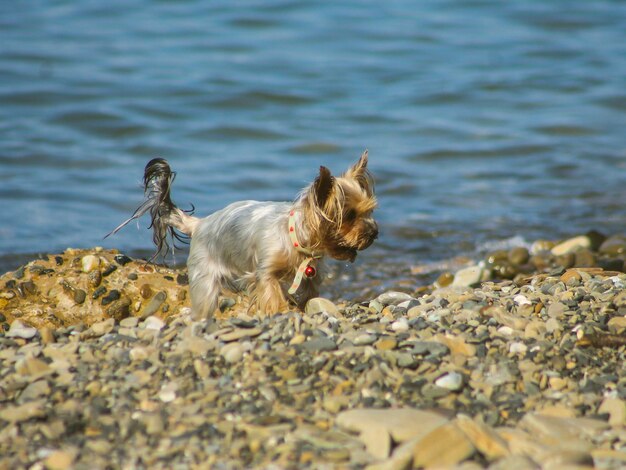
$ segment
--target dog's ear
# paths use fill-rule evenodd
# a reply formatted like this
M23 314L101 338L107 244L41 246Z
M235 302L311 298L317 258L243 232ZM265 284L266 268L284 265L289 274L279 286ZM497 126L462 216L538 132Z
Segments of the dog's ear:
M335 178L331 174L330 170L324 166L320 166L320 171L313 184L313 190L315 195L315 199L318 207L323 208L328 200L332 192L335 181Z
M362 154L358 161L351 167L347 171L344 176L348 178L352 178L356 180L363 189L370 195L373 191L373 181L371 175L367 169L368 159L368 150L365 150Z
M360 157L357 163L356 163L347 171L347 176L358 177L358 175L361 175L366 171L368 162L368 150L365 150Z

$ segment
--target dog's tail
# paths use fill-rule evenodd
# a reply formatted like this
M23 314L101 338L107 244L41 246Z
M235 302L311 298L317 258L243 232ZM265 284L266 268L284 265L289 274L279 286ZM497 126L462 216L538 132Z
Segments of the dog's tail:
M171 169L167 161L161 158L154 158L146 165L143 178L145 199L143 203L137 208L133 215L104 237L105 238L116 233L130 222L140 217L149 211L151 218L151 224L149 228L153 228L153 240L157 248L152 260L160 255L167 255L171 248L168 237L184 242L193 235L199 219L191 215L192 211L185 211L178 208L171 199L170 195L171 187L176 175Z

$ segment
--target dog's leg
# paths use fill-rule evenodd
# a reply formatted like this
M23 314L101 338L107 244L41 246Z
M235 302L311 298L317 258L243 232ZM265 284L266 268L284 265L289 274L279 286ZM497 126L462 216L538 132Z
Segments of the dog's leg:
M190 290L192 309L192 318L197 321L205 319L210 319L218 306L218 299L221 289L221 284L217 278L210 273L205 273L199 276L193 276L190 280Z
M282 291L279 281L266 273L260 273L257 277L254 292L254 298L256 299L257 309L257 313L261 315L268 315L276 313L288 311L288 303Z

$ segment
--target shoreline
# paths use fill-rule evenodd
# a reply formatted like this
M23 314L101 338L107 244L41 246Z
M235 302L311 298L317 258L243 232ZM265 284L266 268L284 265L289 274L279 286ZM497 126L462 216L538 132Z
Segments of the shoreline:
M528 468L564 466L612 468L626 464L626 279L622 236L599 241L588 235L548 244L536 254L510 250L453 273L442 274L433 286L413 286L410 292L388 291L362 302L351 303L314 299L305 312L282 313L266 318L250 317L237 299L224 300L213 329L189 319L184 271L146 265L109 250L77 250L31 262L21 270L0 276L2 324L12 326L0 336L0 467L91 468L120 467L157 468L213 466L217 468L403 468L459 465L463 468ZM512 279L489 279L495 271Z

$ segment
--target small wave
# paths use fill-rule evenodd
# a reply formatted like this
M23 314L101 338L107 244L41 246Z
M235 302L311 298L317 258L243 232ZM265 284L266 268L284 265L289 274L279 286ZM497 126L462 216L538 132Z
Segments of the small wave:
M506 239L498 240L490 240L481 244L477 248L477 252L489 252L503 250L507 250L518 247L524 247L530 250L531 244L525 238L519 235L514 236Z

